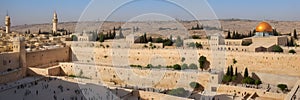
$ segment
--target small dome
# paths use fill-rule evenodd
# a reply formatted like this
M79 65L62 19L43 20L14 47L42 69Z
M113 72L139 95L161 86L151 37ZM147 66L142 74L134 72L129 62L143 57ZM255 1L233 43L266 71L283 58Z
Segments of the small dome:
M271 33L273 30L272 26L268 23L266 22L260 22L256 27L256 32L267 32Z

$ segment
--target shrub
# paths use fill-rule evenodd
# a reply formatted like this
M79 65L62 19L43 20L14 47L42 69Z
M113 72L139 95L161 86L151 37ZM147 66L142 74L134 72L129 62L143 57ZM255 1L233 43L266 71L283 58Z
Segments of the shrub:
M181 67L182 71L183 70L188 68L188 65L184 63Z
M245 77L242 81L242 83L249 84L254 84L255 82L255 80L253 78L249 77Z
M255 80L255 85L259 85L262 84L261 80Z
M148 68L153 68L153 65L151 64L149 64L145 67Z
M197 65L193 63L192 62L189 66L190 69L198 69Z
M285 92L284 91L286 90L287 86L286 84L278 84L277 87L281 89L281 91Z
M176 88L178 89L173 89L167 93L170 95L176 96L183 97L187 96L188 91L187 91L183 88Z
M227 75L224 75L223 79L221 80L225 83L232 81L231 80L231 76Z
M252 42L250 41L242 41L242 46L248 46L252 44Z
M140 65L130 65L130 67L135 67L142 68L142 66Z
M297 52L293 49L289 50L289 53L295 54Z
M283 52L283 50L279 45L275 45L272 49L273 52Z
M201 85L197 82L192 82L189 84L191 88L199 88L200 86Z
M77 77L74 75L67 75L70 77Z
M207 60L205 56L200 56L200 59L199 57L198 61L200 65L201 70L203 71L205 64L205 63Z
M237 76L232 76L232 81L235 81L237 78Z
M178 64L176 64L172 67L176 70L181 70L181 66Z

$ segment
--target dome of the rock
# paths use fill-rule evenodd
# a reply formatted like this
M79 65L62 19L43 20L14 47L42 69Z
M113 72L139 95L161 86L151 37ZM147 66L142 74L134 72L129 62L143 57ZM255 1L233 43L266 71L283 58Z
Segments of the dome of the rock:
M271 33L273 31L272 27L269 23L265 22L260 22L256 27L256 32L266 32Z

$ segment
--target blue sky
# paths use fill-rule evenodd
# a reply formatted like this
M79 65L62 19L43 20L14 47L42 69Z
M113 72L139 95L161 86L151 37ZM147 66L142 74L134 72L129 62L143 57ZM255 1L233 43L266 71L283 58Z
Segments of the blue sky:
M175 4L170 3L163 0L137 0L120 7L119 6L120 5L129 0L1 0L0 4L0 25L3 26L4 22L4 16L6 15L6 11L8 10L13 25L29 24L44 23L50 23L53 15L54 10L58 12L59 21L67 22L70 21L76 21L80 19L87 20L102 20L106 18L111 12L113 10L119 7L119 8L112 13L107 20L128 20L134 17L142 14L151 13L161 13L169 16L173 18L188 20L197 17L201 19L204 18L211 18L212 11L208 9L210 6L216 15L216 18L224 19L231 18L251 19L264 20L300 20L300 5L300 0L207 0L209 6L206 7L205 0L174 0L180 5L184 5L184 7L194 13L189 12Z

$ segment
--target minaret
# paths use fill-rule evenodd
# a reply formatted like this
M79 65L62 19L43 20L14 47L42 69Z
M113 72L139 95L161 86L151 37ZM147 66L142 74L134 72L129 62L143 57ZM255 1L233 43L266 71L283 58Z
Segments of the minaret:
M53 26L52 32L55 33L57 32L57 26L58 20L56 12L54 12L53 18L52 22Z
M8 12L5 18L5 23L6 29L6 33L10 33L10 28L11 24L10 20L10 16L8 16Z

